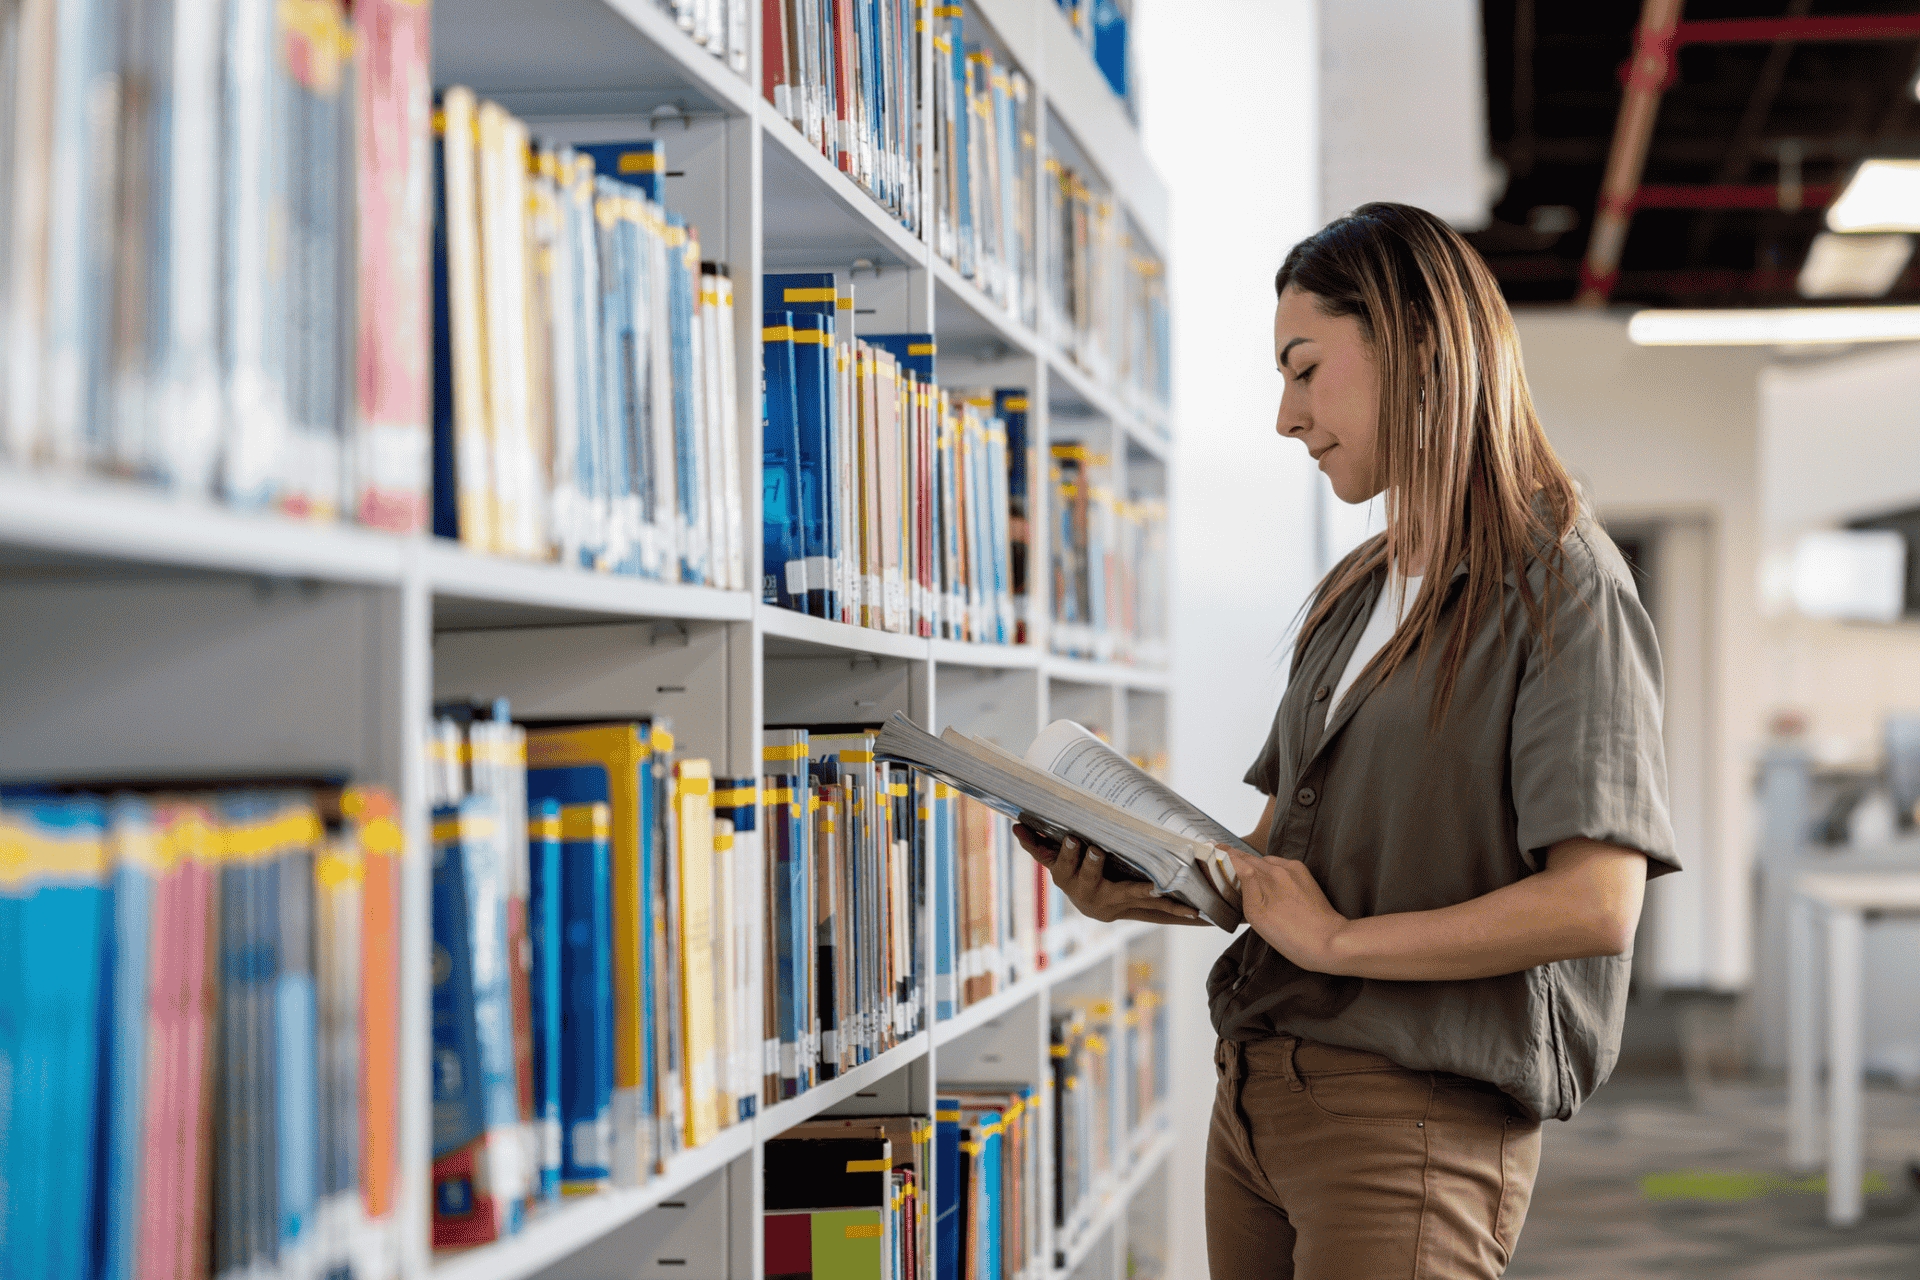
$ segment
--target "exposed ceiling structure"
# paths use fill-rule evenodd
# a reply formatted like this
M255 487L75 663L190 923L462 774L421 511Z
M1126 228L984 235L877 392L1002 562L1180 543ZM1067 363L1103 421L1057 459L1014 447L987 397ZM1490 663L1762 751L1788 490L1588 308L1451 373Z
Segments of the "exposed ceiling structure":
M1920 157L1920 2L1894 0L1484 0L1490 149L1507 166L1509 181L1488 228L1470 234L1514 303L1586 302L1693 307L1745 307L1805 304L1800 279L1817 236L1827 230L1826 212L1862 159ZM1920 253L1898 271L1881 302L1920 302ZM1858 252L1863 262L1841 267L1871 272L1873 252L1885 263L1889 247L1823 243L1816 265L1827 270L1834 254Z

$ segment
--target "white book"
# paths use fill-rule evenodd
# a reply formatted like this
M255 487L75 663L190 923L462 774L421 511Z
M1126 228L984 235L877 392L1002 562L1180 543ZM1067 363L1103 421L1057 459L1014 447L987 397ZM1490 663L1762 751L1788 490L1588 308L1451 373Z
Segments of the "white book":
M1108 876L1150 881L1159 893L1195 907L1207 921L1231 932L1242 923L1237 875L1221 844L1257 857L1250 847L1210 817L1071 720L1057 720L1045 728L1022 757L950 727L936 739L897 711L880 731L874 755L920 767L1054 842L1075 834L1109 853Z

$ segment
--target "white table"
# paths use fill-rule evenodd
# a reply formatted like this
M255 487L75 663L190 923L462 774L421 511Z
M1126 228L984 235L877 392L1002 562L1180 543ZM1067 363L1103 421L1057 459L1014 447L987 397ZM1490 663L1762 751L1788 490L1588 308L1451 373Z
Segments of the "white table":
M1862 1087L1862 956L1864 927L1870 914L1920 914L1920 868L1909 870L1833 870L1805 872L1797 879L1788 922L1788 1085L1789 1159L1797 1169L1817 1168L1820 1163L1816 1091L1818 1030L1814 1004L1814 969L1817 925L1825 923L1828 991L1827 1218L1835 1227L1857 1223L1863 1214Z

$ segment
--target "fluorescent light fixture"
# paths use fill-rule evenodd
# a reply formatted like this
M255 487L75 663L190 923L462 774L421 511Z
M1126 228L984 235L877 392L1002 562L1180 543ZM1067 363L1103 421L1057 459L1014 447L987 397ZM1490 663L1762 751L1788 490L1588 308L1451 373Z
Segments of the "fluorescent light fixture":
M1629 322L1629 339L1639 345L1658 346L1681 345L1753 345L1770 346L1821 345L1920 340L1920 306L1875 306L1730 310L1649 310L1636 313Z
M1839 197L1827 211L1827 226L1834 232L1887 232L1920 231L1920 160L1869 159L1857 168Z
M1792 596L1796 609L1805 617L1837 620L1891 622L1900 618L1904 605L1906 538L1894 531L1824 531L1804 534L1795 545L1792 570Z
M1799 294L1809 298L1869 298L1883 296L1895 283L1913 255L1913 239L1907 235L1843 234L1824 232L1815 237L1797 282Z

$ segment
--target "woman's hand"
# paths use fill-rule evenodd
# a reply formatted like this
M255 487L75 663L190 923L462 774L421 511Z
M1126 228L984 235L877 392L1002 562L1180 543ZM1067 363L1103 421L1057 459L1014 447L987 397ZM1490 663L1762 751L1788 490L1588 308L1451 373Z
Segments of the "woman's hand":
M1243 914L1254 931L1290 961L1308 971L1334 973L1334 939L1350 922L1333 908L1307 866L1299 860L1276 857L1254 857L1224 844L1240 880Z
M1139 881L1107 881L1102 874L1106 854L1075 837L1068 837L1057 850L1024 826L1017 824L1011 829L1023 848L1050 873L1051 878L1083 915L1102 921L1129 920L1153 923L1198 925L1206 923L1194 907L1157 894L1151 884Z

